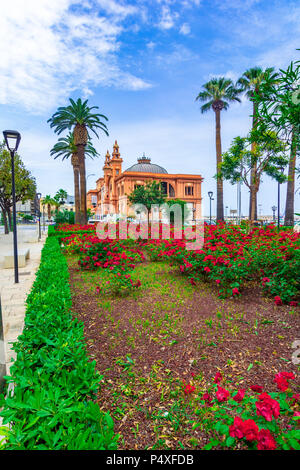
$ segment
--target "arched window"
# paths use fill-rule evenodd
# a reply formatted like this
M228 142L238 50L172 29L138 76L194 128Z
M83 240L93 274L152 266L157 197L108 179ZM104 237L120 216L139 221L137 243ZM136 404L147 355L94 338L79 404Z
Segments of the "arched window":
M175 192L174 188L170 183L169 185L169 197L175 197Z

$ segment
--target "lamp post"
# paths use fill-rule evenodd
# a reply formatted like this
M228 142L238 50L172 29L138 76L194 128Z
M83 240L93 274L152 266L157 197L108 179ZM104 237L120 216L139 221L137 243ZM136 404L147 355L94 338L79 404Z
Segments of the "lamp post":
M212 195L213 197L213 192L211 191L209 191L208 194L210 201L210 226L211 224L211 201L213 200Z
M278 184L278 224L277 222L278 232L280 229L280 188L281 182L279 177ZM283 167L279 167L278 169L281 173L281 175L283 174L284 170L284 168Z
M275 222L276 218L275 219L275 214L277 207L276 206L272 206L273 216L273 222Z
M36 193L37 198L38 202L38 213L39 229L39 242L41 239L41 227L40 218L41 214L40 207L41 193Z
M88 178L92 176L97 176L94 174L89 174L88 176L87 174L86 181L88 181Z
M45 234L45 206L43 203L43 231Z
M18 259L17 238L16 215L16 206L15 183L15 172L14 155L18 148L21 138L20 133L16 131L6 130L3 133L5 141L7 147L10 152L11 158L12 182L12 190L13 212L13 234L14 256L14 263L15 279L15 283L19 283L18 268Z

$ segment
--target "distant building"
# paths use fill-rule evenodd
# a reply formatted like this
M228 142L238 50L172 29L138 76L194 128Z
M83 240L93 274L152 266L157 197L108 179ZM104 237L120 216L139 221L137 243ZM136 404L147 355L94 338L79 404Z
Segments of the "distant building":
M148 182L154 181L161 182L162 187L166 195L167 199L178 199L186 201L192 215L196 209L196 204L198 210L201 203L201 184L203 179L201 175L181 174L169 174L166 169L159 165L150 162L152 161L144 155L140 158L138 158L137 163L123 171L122 166L123 160L120 155L119 148L116 140L113 148L112 157L108 150L103 168L103 175L96 182L96 188L88 191L87 196L87 206L99 217L112 213L116 213L122 216L128 216L133 215L127 196L139 185L144 185Z

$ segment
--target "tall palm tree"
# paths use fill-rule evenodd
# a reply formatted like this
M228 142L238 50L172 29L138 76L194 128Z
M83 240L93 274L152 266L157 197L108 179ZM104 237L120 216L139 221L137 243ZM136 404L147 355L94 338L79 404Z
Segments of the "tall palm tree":
M47 205L48 219L48 223L51 219L51 206L55 205L56 201L49 195L46 195L43 200L42 203L42 205Z
M80 223L80 194L79 175L80 171L79 160L76 146L74 143L74 136L71 132L65 137L59 138L57 143L53 147L50 152L50 155L55 157L53 158L55 159L62 156L62 160L67 159L71 156L71 163L73 168L74 182L75 211L75 223ZM93 146L90 140L89 140L85 148L85 154L92 158L99 156L96 150Z
M274 67L267 68L264 70L259 67L254 67L245 71L242 75L237 82L237 86L241 87L242 92L245 92L249 100L253 102L252 127L253 131L257 123L257 103L253 99L254 94L259 92L260 87L262 83L267 77L271 82L276 83L276 79L278 78L278 73L274 71ZM251 201L255 199L255 205L254 218L257 219L257 194L255 191L255 196L251 197L252 190L254 193L254 187L255 183L254 179L256 172L255 163L250 175L251 184L249 210L249 220L251 216ZM251 146L251 152L255 153L256 144L254 141Z
M241 91L235 87L231 79L223 77L219 78L214 78L202 86L204 90L200 92L196 98L196 100L207 103L201 106L201 113L204 113L212 109L215 113L216 137L216 156L217 174L219 174L219 168L222 161L221 132L220 116L222 110L227 110L229 107L229 102L240 101L238 96ZM217 175L217 220L224 220L223 191L223 181L221 177Z
M50 125L58 135L63 131L72 129L74 137L74 144L77 148L77 153L79 162L80 184L80 223L87 223L86 192L86 182L85 159L85 148L89 140L88 130L92 132L99 138L97 131L99 129L105 133L108 136L107 126L101 119L108 121L107 117L101 114L92 112L93 109L99 109L98 106L88 107L88 100L84 101L84 102L79 98L76 102L70 98L70 105L66 107L59 107L58 109L48 121Z

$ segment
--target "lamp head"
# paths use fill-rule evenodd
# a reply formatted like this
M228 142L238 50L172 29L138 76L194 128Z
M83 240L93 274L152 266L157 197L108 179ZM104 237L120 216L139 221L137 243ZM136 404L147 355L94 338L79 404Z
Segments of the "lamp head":
M21 138L21 136L19 132L18 131L8 130L4 130L3 133L6 145L8 149L12 152L13 152L17 151Z
M208 193L209 198L211 199L213 195L213 193L214 192L210 191Z

